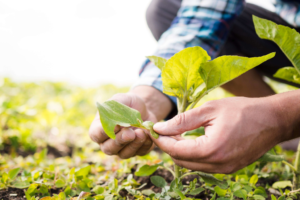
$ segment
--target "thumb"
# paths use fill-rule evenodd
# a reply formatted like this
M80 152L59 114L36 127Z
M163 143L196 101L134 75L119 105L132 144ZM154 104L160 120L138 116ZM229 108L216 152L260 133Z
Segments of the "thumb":
M208 115L210 113L206 111L200 107L198 107L198 108L187 111L176 116L170 120L163 122L156 123L153 127L154 131L160 134L161 135L173 136L181 134L185 132L186 131L192 130L200 127L206 124L209 118Z

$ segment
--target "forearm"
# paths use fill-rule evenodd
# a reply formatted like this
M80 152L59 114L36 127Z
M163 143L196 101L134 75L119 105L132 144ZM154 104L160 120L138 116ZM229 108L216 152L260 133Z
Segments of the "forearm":
M254 69L253 69L231 81L223 85L222 88L235 95L235 96L254 97L260 97L269 96L275 94L275 93L270 86L266 84L263 80L263 77Z
M135 87L128 93L133 93L137 95L143 99L146 105L147 109L148 110L154 114L158 120L159 121L166 118L173 108L173 104L169 98L161 92L153 87L144 85L140 85L140 86Z
M282 141L286 141L300 136L300 90L294 90L296 91L292 91L279 94L271 96L272 97L267 97L266 100L271 102L273 105L280 122L281 123L282 123L283 130L282 135Z

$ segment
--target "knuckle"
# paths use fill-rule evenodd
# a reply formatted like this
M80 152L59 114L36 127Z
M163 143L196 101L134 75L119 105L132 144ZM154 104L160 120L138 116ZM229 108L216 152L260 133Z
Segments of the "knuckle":
M114 155L112 151L111 152L111 148L107 145L101 145L101 151L108 155Z
M204 110L204 112L208 112L214 110L217 106L217 101L215 100L211 101L209 101L204 103L200 108L200 109L203 113Z
M182 113L178 115L174 118L173 125L178 126L179 126L185 123L186 119L186 114L184 113Z
M127 159L131 157L130 156L122 154L118 154L119 158L123 159Z

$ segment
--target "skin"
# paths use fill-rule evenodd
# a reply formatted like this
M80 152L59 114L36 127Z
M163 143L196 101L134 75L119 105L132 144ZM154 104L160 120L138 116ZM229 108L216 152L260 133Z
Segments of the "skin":
M186 168L205 172L218 173L231 173L249 164L254 161L275 145L279 143L296 137L299 132L297 128L300 110L295 109L298 105L300 94L295 94L300 91L277 95L264 98L255 98L235 97L209 102L200 107L184 113L165 123L157 123L153 128L162 135L156 140L146 131L139 129L116 127L116 140L109 139L103 130L99 118L98 113L91 125L89 133L92 140L99 144L103 152L109 155L117 155L123 159L139 155L144 155L153 149L154 143L171 156L175 163ZM148 86L138 86L128 93L115 95L111 99L115 100L139 111L144 121L148 120L155 123L162 120L170 113L173 108L171 101L164 94L152 87ZM268 96L274 94L273 90L263 81L261 75L254 70L252 70L224 85L223 88L237 96L256 97ZM185 140L179 136L184 132L201 126L205 127L206 135L200 137L195 140Z
M232 173L252 163L274 146L279 143L299 136L300 130L299 126L300 118L300 108L299 104L300 98L300 90L262 98L255 98L235 97L212 101L206 103L200 107L194 109L181 114L166 122L161 122L154 125L154 130L162 135L155 141L156 145L169 154L177 165L194 170L212 173L223 173L227 174ZM178 136L186 131L200 127L201 126L205 127L205 135L199 137L195 140L182 139Z

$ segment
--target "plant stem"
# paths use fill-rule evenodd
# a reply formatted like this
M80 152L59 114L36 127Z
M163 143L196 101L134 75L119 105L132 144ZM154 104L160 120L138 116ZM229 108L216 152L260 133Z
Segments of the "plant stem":
M184 113L188 105L188 103L186 99L187 99L185 95L184 96L184 97L180 99L178 97L177 102L178 115L179 114ZM178 181L180 181L181 173L181 167L180 167L175 164L174 163L175 178L178 178Z
M295 172L294 170L293 185L293 190L296 190L300 188L300 152L299 154L300 148L300 142L299 142L297 150L295 162L294 167L296 170Z

